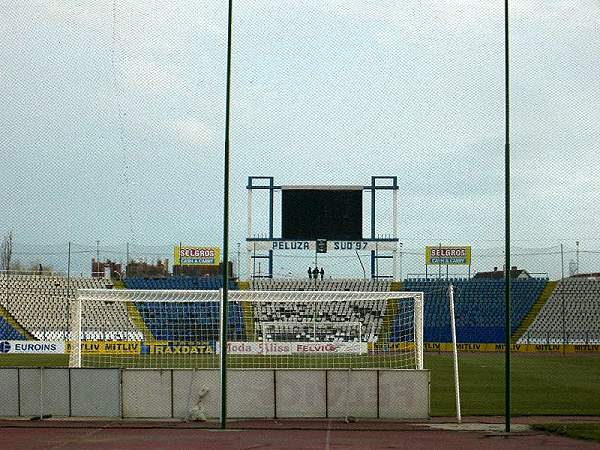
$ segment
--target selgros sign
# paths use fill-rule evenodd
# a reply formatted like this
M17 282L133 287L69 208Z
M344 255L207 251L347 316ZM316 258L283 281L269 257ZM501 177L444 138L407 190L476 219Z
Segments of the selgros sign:
M426 246L426 265L471 265L471 246Z
M63 341L44 341L10 340L5 340L0 342L0 354L5 354L9 353L16 354L60 354L65 353L65 346Z
M204 265L215 266L220 264L220 248L216 247L183 246L176 246L174 250L175 265L187 266Z

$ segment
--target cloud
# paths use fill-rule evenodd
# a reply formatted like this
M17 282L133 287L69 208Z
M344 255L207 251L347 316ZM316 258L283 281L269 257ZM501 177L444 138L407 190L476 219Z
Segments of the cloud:
M310 1L234 0L233 144L232 170L240 187L232 200L244 205L244 179L249 173L274 175L279 182L362 182L373 174L398 174L402 180L401 197L415 237L434 236L443 226L437 218L449 211L463 211L443 233L456 238L494 236L503 193L503 3L496 0L322 0ZM116 34L113 40L113 1L81 0L0 0L1 55L9 62L0 95L9 100L0 116L7 124L3 142L7 155L0 176L20 182L19 197L9 202L15 222L27 223L29 210L45 218L65 195L64 180L98 179L98 187L121 182L123 170L115 162L125 158L131 168L132 202L141 216L158 204L194 203L218 206L219 196L211 197L216 181L203 179L186 187L149 196L156 179L167 182L172 172L200 164L218 178L222 155L225 59L226 1L117 0ZM527 236L539 235L534 225L550 219L548 232L580 234L597 224L598 203L590 194L597 191L598 113L598 70L600 7L598 1L523 0L511 2L512 59L513 177L515 202L532 217L516 219ZM93 204L75 186L69 205L85 205L78 216L113 213L126 218L125 203L105 209ZM176 227L166 216L159 227L148 221L138 235L165 240ZM43 196L12 167L45 174ZM111 55L116 54L117 89L112 85ZM114 228L97 232L117 237L121 221L116 218ZM85 236L86 229L73 222L69 232ZM469 231L471 212L482 225ZM122 149L119 141L120 125L126 139ZM65 176L65 164L72 168L72 175Z
M207 145L213 142L213 131L201 121L189 118L183 118L174 120L167 123L167 127L176 139L185 141L186 143L198 145Z
M117 71L121 70L125 83L148 94L153 95L157 93L165 94L165 93L181 86L186 80L181 68L175 65L167 63L161 63L148 59L138 57L128 61L121 61L121 68L117 67Z

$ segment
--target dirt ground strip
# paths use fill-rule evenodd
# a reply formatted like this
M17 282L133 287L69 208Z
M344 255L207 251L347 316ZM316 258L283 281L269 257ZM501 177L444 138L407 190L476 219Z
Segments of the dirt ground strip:
M220 430L217 423L188 423L176 421L95 420L49 419L41 421L23 420L0 420L0 447L10 449L79 449L84 448L107 449L177 449L182 448L223 449L386 449L400 448L421 449L502 449L506 448L519 449L543 448L547 449L600 448L600 444L567 438L529 429L529 423L586 422L600 422L600 417L521 417L515 418L511 434L504 433L503 417L467 417L459 427L449 418L437 418L419 423L407 422L363 421L348 423L337 420L258 420L230 421L228 430Z

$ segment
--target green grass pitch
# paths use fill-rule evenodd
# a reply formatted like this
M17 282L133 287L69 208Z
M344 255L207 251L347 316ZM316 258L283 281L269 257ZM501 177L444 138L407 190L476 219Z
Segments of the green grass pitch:
M600 415L600 354L570 355L520 354L516 353L512 357L512 414L517 415ZM459 357L462 406L462 415L502 415L504 411L504 355L500 353L464 353ZM455 415L452 362L451 353L425 353L425 367L431 371L431 412L433 416L450 416ZM267 363L277 367L320 367L319 360L314 357L270 357L268 362L255 356L230 356L231 367L265 367ZM64 367L68 365L68 357L64 355L0 355L0 366L11 367L41 366ZM380 367L391 367L392 358L384 356L372 356L352 360L352 366L357 368ZM167 366L165 355L135 357L118 357L140 366ZM215 367L218 361L218 355L197 355L196 367ZM345 368L349 365L341 360L335 367ZM171 356L169 361L178 361ZM189 355L184 359L189 361Z

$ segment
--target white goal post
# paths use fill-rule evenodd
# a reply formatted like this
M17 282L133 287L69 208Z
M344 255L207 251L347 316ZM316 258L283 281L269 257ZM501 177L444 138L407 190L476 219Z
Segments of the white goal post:
M227 366L235 368L353 368L423 369L423 293L409 292L309 291L259 291L229 290ZM219 368L220 317L221 291L94 289L77 290L77 295L71 306L70 347L70 367L169 368Z

